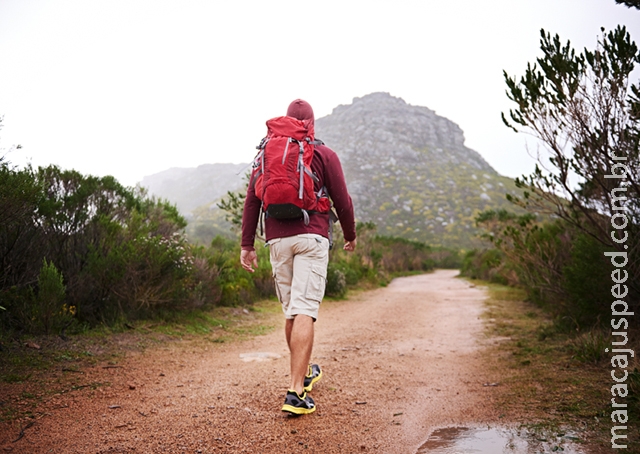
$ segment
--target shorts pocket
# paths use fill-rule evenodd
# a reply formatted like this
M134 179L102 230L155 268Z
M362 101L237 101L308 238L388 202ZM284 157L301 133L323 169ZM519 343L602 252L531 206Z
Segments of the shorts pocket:
M307 285L306 294L306 298L312 301L321 302L324 296L326 284L326 268L319 266L313 265L311 271Z

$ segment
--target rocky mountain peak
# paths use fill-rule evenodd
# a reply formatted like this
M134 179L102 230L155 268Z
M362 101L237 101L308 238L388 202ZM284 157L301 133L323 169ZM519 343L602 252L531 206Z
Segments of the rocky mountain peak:
M426 107L407 104L403 99L379 92L353 99L351 104L337 106L331 114L316 120L316 135L340 156L355 207L358 220L376 222L380 234L395 235L439 245L451 246L456 243L468 247L477 241L472 237L475 231L474 218L481 210L509 205L505 198L507 188L512 192L514 188L511 180L501 176L475 151L465 146L463 131L457 124Z
M383 92L377 92L358 98L354 98L352 104L337 106L330 115L316 120L316 134L342 156L351 156L362 161L394 158L414 162L424 160L425 153L437 161L445 161L455 164L467 164L485 172L497 173L478 153L464 146L464 133L457 124L446 118L439 116L432 110L426 107L407 104L404 100Z

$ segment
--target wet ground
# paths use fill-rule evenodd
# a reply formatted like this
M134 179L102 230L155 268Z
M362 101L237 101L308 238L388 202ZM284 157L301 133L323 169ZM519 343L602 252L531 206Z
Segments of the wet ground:
M449 427L436 430L432 433L427 441L418 449L417 454L499 454L505 453L530 454L561 452L567 454L583 454L576 443L580 439L571 433L537 434L524 430L497 428Z

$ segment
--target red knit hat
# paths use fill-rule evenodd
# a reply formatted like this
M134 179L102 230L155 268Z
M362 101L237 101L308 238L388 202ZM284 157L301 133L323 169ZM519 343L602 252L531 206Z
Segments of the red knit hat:
M297 99L289 105L286 115L300 120L309 120L312 126L314 123L314 115L313 110L309 103L301 99Z

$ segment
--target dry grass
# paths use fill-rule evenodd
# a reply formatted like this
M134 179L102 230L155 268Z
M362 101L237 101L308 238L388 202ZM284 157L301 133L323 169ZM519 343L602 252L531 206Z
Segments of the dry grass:
M540 309L524 301L525 293L517 289L491 284L488 288L490 296L486 303L487 337L501 340L487 351L497 361L491 361L492 367L500 368L503 379L500 393L496 402L505 420L515 422L534 430L559 431L574 430L587 440L591 452L610 452L611 448L610 366L604 352L607 340L603 331L595 330L583 333L569 332L560 328ZM629 424L628 452L640 452L640 422L637 418Z

